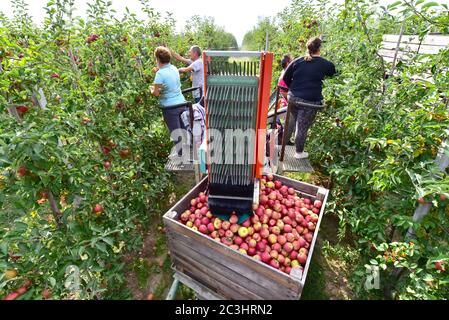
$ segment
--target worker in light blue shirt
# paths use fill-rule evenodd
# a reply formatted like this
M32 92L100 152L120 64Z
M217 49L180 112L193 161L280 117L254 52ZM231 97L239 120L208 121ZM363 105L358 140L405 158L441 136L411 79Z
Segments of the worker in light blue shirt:
M176 67L170 63L171 55L170 51L164 47L159 47L155 49L155 54L157 65L154 84L151 88L151 93L158 98L161 105L164 119L171 134L176 129L183 128L181 120L181 115L186 109L186 107L170 109L170 108L165 109L164 107L168 107L187 102L186 101L181 90L181 85L179 73ZM178 156L181 156L182 152L181 139L176 140L172 138L176 146Z

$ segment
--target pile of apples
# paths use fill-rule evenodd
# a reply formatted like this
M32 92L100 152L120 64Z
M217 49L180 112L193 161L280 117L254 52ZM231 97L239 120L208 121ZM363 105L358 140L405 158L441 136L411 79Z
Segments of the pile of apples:
M225 221L213 216L208 207L206 193L200 193L198 197L191 200L191 207L180 215L180 221L188 227L204 234L242 253L267 264L272 267L288 274L295 268L303 268L307 260L311 243L318 219L322 202L316 199L313 203L310 199L300 197L294 189L283 185L281 181L274 180L273 175L265 175L260 181L259 205L255 205L252 217L241 224L237 224L238 216L234 214L230 216L229 221Z

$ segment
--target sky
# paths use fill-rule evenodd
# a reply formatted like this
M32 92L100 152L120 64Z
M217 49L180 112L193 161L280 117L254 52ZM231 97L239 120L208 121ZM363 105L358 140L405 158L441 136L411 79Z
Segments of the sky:
M213 16L217 25L223 26L225 30L235 35L240 46L243 39L244 34L252 28L257 22L259 16L273 16L284 9L290 2L290 0L183 0L152 0L149 4L158 11L162 13L171 12L177 23L178 31L182 27L186 20L190 17L196 14L203 16ZM138 0L112 0L113 8L117 11L117 15L121 17L126 7L143 19L143 15L139 15L141 6ZM29 5L30 12L34 18L35 23L41 23L45 15L44 7L49 0L25 0ZM75 0L75 5L77 9L75 15L84 16L87 8L87 0ZM11 0L0 0L0 10L9 16L12 15Z

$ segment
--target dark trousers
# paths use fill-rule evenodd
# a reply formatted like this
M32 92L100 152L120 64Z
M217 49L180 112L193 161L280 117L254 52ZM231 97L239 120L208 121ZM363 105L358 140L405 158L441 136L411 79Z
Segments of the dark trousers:
M307 135L308 131L315 119L318 111L318 109L314 108L299 106L293 104L289 107L291 107L291 118L296 119L296 135L295 140L296 152L300 153L304 151L305 141L306 143Z
M201 97L196 97L198 98L194 98L195 103L198 103L201 99Z
M164 110L163 108L163 116L169 130L170 134L175 130L180 128L184 128L184 127L181 121L181 113L188 109L184 108L175 108L177 109L172 109ZM182 143L179 143L182 141L182 137L177 137L179 138L175 141L172 137L171 139L175 144L178 155L182 155Z

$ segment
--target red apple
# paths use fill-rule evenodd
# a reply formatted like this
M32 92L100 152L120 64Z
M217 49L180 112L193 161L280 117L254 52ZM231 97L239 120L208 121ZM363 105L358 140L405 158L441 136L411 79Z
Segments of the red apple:
M288 224L286 224L283 229L284 233L291 233L293 230L292 226Z
M270 254L266 252L262 252L260 256L261 256L261 261L265 263L269 263L271 259L271 258Z
M289 252L293 251L293 244L289 242L288 242L283 245L283 249L288 253L291 253Z
M264 205L268 202L269 198L264 194L260 196L259 199L259 203L263 205Z
M295 237L293 233L288 233L286 234L285 234L287 241L288 242L293 243L291 242L295 241Z
M204 225L200 225L198 228L199 232L204 233L202 234L207 234L208 232L208 227L207 229L206 225L202 224Z
M197 203L196 199L192 199L190 203L192 207L196 207Z
M221 229L220 230L219 228L218 233L220 237L224 237L224 236L226 232L225 230Z
M239 227L240 229L239 225L235 224L233 224L231 225L229 230L233 233L235 234L236 232L237 234Z
M223 221L221 226L224 231L225 229L225 231L229 229L231 224L230 223L229 221Z
M276 269L279 269L279 262L277 260L273 259L270 261L270 266Z
M206 226L210 223L210 219L206 217L204 217L201 219L201 223Z
M292 260L293 260L297 259L298 253L298 251L294 250L290 252L289 258Z
M261 252L264 252L266 248L266 244L263 242L258 242L256 246L256 249Z
M270 234L268 229L264 228L260 231L260 234L263 239L268 238Z
M315 200L313 206L318 209L320 209L322 205L322 202L318 200Z
M240 248L244 249L246 252L249 248L249 247L247 243L243 242L240 246Z
M297 258L297 260L300 264L304 265L306 263L307 259L307 255L302 254L300 253Z
M221 240L222 243L228 246L232 245L232 239L230 239L225 237L224 236Z
M277 259L279 255L278 251L274 250L271 250L270 253L270 257L274 259Z
M299 240L294 241L292 242L293 248L295 251L298 251L301 247Z
M439 260L440 261L436 261L435 264L435 269L440 270L438 271L443 271L444 273L445 269L445 265L444 267L445 261Z
M17 173L19 177L23 177L27 174L27 170L25 166L20 166L17 171Z
M239 236L235 236L234 241L235 244L240 246L243 242L243 239Z
M255 248L254 247L250 247L247 251L247 254L250 256L254 256L256 253L257 252Z
M274 185L276 189L280 189L282 186L282 182L278 180L277 179L274 183Z
M258 233L254 233L252 236L253 239L257 242L261 241L262 238L260 234Z
M312 233L308 233L304 235L304 239L308 242L310 243L311 242L313 238L313 234Z
M231 249L238 251L240 249L238 245L233 244L229 246Z
M273 250L277 251L279 254L282 250L282 246L278 243L276 243L272 245L271 248Z
M212 223L208 223L207 226L207 230L212 233L213 232L215 231L214 225Z
M286 258L282 255L278 255L278 258L277 259L280 265L284 265L285 259Z
M183 222L187 222L189 219L190 211L187 210L185 211L181 214L180 219Z
M199 197L201 202L204 203L208 202L207 201L207 198L205 194L202 192L201 192L198 197Z
M251 218L251 222L253 225L260 222L259 216L257 215L253 215Z
M234 214L232 214L229 219L229 222L232 224L237 224L238 220L238 216Z
M283 235L279 235L277 240L280 245L284 245L287 241L286 237Z
M273 244L277 242L277 236L274 234L270 234L268 237L268 242L271 244Z
M102 205L100 204L96 204L92 210L93 212L94 213L98 215L102 213L103 209Z
M278 235L281 233L281 229L277 226L273 226L271 231L273 234Z
M257 244L257 241L254 239L250 239L248 242L249 249L250 248L256 248Z
M281 220L277 220L276 226L282 231L284 228L284 222Z
M217 230L215 230L211 232L210 236L215 239L215 238L219 238L219 235Z

